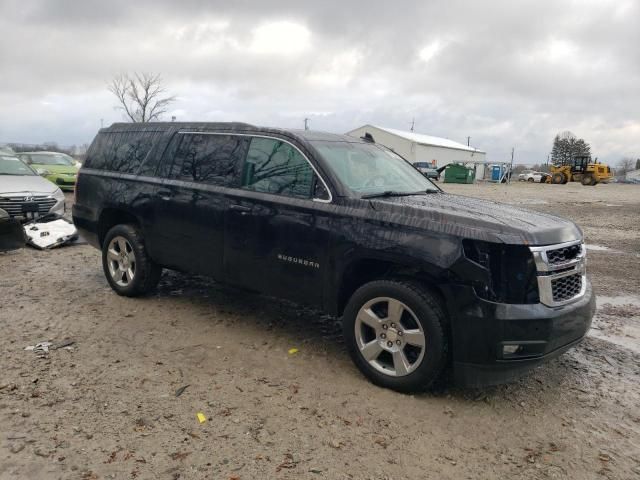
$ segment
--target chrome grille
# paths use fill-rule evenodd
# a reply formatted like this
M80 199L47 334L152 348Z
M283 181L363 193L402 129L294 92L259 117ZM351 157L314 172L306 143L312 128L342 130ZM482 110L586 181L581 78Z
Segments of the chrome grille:
M582 288L582 274L578 273L575 274L555 279L551 281L552 294L554 302L562 302L573 298L581 292Z
M553 250L549 250L546 252L549 265L556 265L564 263L573 260L581 254L582 250L582 244L577 244Z
M0 197L0 208L6 211L12 217L19 217L23 216L22 205L29 203L38 203L38 212L41 216L47 214L55 204L56 200L48 196L36 196L30 197L20 196L18 197ZM26 197L29 200L25 200Z
M551 307L561 306L574 301L583 296L586 291L586 272L585 268L586 258L586 250L581 241L575 241L562 244L539 247L530 247L536 265L539 295L541 303Z

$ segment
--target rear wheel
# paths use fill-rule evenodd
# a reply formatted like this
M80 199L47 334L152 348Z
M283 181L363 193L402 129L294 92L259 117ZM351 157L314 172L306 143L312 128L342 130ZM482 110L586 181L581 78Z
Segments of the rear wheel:
M344 312L343 323L345 340L354 363L372 382L380 386L404 392L419 391L428 388L439 376L447 362L448 341L445 331L446 317L437 297L420 285L400 280L381 280L368 283L358 289L351 298Z
M103 242L102 253L103 269L108 282L114 291L120 295L132 297L142 295L154 289L157 285L161 276L162 268L154 263L147 254L142 234L136 226L130 225L117 225L109 230Z
M552 175L552 179L551 180L553 184L562 184L566 183L566 176L561 172L557 172Z

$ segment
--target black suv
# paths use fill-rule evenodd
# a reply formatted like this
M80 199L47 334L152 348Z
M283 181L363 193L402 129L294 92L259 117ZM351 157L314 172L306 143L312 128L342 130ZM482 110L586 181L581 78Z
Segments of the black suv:
M164 268L207 275L230 284L315 306L343 318L345 342L355 363L373 383L407 392L427 388L450 363L456 380L464 385L479 385L504 382L579 342L589 329L596 302L585 273L585 249L580 229L568 220L492 202L444 193L408 162L367 135L362 139L319 132L262 128L240 123L152 123L144 124L116 124L101 130L93 141L77 182L73 220L84 237L101 251L106 280L119 295L136 296L154 289Z

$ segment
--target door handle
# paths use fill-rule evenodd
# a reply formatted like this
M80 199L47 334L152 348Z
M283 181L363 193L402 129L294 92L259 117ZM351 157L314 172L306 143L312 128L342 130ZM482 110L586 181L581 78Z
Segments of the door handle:
M160 190L157 192L157 196L158 196L163 200L167 201L171 199L173 195L173 194L171 191L167 190Z
M230 210L236 211L240 213L240 215L247 215L252 212L252 208L247 206L236 204L231 204L229 207Z

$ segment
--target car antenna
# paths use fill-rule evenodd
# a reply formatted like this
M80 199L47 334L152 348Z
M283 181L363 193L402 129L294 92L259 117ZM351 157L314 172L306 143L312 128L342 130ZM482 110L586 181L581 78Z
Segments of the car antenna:
M365 136L359 137L364 141L370 143L375 143L375 141L372 135L368 132L367 132L363 135Z

